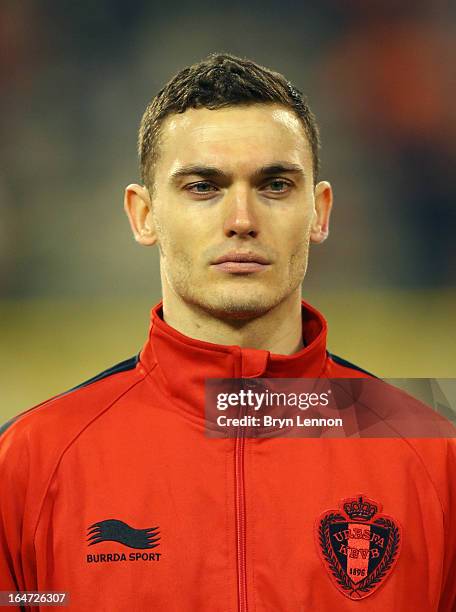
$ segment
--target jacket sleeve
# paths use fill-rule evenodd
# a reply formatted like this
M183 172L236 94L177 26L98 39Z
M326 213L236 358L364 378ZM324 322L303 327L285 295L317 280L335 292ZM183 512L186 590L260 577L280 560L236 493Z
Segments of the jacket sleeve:
M24 517L27 494L28 468L29 464L26 440L26 433L17 429L13 420L4 425L0 437L0 590L5 591L25 590L25 585L21 551L22 547Z
M445 557L443 561L443 575L441 597L440 601L439 612L454 612L456 609L456 505L456 437L448 440L447 468L446 472L447 476L448 500L447 511L445 517Z

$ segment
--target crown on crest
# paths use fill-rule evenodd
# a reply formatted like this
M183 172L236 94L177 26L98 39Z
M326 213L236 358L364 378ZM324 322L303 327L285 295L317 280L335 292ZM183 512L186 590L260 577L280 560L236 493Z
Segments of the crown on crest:
M349 516L351 520L359 521L363 520L368 521L377 513L378 509L376 505L372 504L367 501L363 500L362 495L357 498L347 499L343 506L345 513Z

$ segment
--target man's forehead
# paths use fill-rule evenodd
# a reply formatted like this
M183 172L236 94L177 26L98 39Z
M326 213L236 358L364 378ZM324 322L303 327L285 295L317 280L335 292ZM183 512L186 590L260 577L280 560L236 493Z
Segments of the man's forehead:
M161 137L162 156L174 167L179 157L179 164L192 163L197 155L199 161L209 161L217 157L221 162L225 158L231 159L234 154L238 160L245 155L249 160L254 154L256 164L264 164L273 159L287 159L291 162L310 160L309 146L302 123L294 113L281 105L273 104L256 104L247 106L224 107L216 110L202 109L189 109L182 114L172 115L163 123Z
M228 106L216 109L198 108L191 108L182 113L173 114L166 118L162 127L162 135L180 134L187 135L192 132L196 134L207 131L238 131L242 124L242 130L251 126L254 130L259 123L264 128L284 130L300 134L303 128L299 119L292 110L278 104L263 103L256 104Z

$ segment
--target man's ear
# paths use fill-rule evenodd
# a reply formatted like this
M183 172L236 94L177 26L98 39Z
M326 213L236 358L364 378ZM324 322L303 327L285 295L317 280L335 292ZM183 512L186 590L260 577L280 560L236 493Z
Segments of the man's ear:
M324 241L328 237L329 231L329 222L333 200L333 193L330 183L326 181L321 181L316 185L314 193L315 203L315 210L314 219L312 223L310 237L312 242L318 244Z
M136 241L143 246L150 246L156 243L157 238L152 216L151 200L149 192L147 188L138 184L130 184L125 188L124 203L124 209L127 215Z

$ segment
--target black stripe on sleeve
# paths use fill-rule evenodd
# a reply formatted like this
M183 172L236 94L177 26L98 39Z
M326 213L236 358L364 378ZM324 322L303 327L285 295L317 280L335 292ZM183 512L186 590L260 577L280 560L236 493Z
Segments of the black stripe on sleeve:
M13 417L4 423L0 426L0 436L15 422L18 417L19 416L15 416Z
M328 356L336 363L342 366L359 371L368 375L374 378L378 378L377 376L366 370L340 357L336 355L332 354L328 352Z
M134 369L139 361L139 352L137 355L121 362L107 369L95 376L85 381L74 387L55 396L50 399L56 399L64 396L72 392L115 374ZM0 426L0 436L21 416L34 409L46 403L51 400L47 400L41 403L36 406L13 417Z
M63 393L60 395L65 395L79 389L89 385L112 375L133 369L135 368L139 360L139 353L137 355L121 362L105 370L93 377L85 381Z

